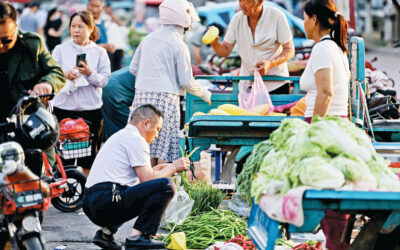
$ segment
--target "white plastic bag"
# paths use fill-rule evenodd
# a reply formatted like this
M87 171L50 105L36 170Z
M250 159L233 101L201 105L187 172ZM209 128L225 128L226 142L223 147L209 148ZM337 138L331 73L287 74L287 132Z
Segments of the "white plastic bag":
M163 218L161 222L161 227L165 228L169 228L168 227L167 223L182 224L183 222L190 213L192 209L194 202L195 201L191 200L189 196L183 188L182 186L176 185L176 191L175 195L171 201L170 202L164 214Z
M60 93L65 93L69 95L76 91L79 87L88 86L89 84L87 80L81 75L73 81L71 81L67 79L66 83L63 88L58 92ZM79 71L75 69L74 68L74 73L79 74Z

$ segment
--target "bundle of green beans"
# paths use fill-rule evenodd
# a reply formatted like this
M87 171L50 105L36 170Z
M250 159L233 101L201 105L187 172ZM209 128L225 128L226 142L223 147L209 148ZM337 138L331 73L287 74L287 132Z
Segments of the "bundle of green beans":
M191 183L185 190L186 190L189 196L194 202L192 209L192 213L193 215L209 211L213 209L217 209L226 195L218 189L213 187L204 181L200 180Z
M192 214L196 214L204 212L209 211L213 208L217 209L223 199L226 195L218 189L214 188L203 180L195 180L189 183L187 177L187 172L183 171L181 174L181 184L192 200L194 200L194 204L192 210ZM184 157L188 158L200 147L196 147L192 152L189 153L185 152L180 146L181 154Z
M174 233L181 232L185 232L186 238L187 248L192 249L204 249L218 241L226 241L231 239L240 234L246 235L247 228L247 224L245 220L233 212L228 210L212 209L211 211L196 215L188 216L182 225L170 225L172 229L168 235L164 238L162 240L168 244L170 241L170 236Z
M240 174L238 175L236 185L236 191L250 206L252 201L251 192L251 185L255 175L257 174L264 159L264 158L269 152L273 148L273 144L268 139L255 145L253 150L251 154L247 159Z

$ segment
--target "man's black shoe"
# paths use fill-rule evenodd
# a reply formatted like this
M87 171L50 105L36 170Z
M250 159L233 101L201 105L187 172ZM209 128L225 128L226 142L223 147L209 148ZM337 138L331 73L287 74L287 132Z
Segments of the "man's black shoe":
M165 249L165 246L163 242L162 241L152 240L150 236L140 235L142 236L137 235L139 236L131 236L127 238L126 239L125 248L128 249Z
M119 250L123 248L115 242L113 235L109 235L105 234L101 229L97 231L94 237L93 242L96 245L104 249Z

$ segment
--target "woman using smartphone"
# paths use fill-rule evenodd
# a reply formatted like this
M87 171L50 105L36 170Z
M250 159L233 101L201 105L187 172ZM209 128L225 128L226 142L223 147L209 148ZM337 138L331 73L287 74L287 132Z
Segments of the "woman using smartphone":
M83 167L83 172L87 175L95 157L97 151L101 142L99 141L102 121L102 115L101 110L102 104L102 88L106 86L111 74L110 62L106 50L93 42L97 39L97 28L93 20L91 13L87 11L77 11L70 17L69 30L71 34L72 40L55 47L52 55L62 68L67 79L73 81L82 76L90 85L79 87L72 93L58 93L52 102L54 109L54 113L60 121L65 118L82 118L87 121L90 128L90 132L94 134L91 157L81 158L78 164Z

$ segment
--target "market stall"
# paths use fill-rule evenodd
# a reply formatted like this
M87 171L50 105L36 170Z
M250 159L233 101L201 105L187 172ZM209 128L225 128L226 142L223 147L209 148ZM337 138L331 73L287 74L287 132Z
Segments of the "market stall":
M378 244L387 244L382 240L378 241L379 234L391 234L400 224L400 200L399 179L389 169L389 162L383 160L383 156L397 160L399 144L384 142L364 143L364 145L372 155L372 158L366 158L366 165L359 161L353 167L368 166L363 170L356 171L364 174L371 170L369 185L377 180L376 186L361 188L355 184L356 180L351 180L351 172L356 170L351 168L344 170L346 163L344 158L335 162L340 163L339 169L343 172L346 182L352 182L354 185L345 189L340 185L340 191L332 190L314 190L310 187L305 190L300 201L303 210L304 222L297 225L282 222L282 219L271 219L265 211L266 205L253 204L250 216L248 233L259 249L274 249L276 241L282 234L282 226L286 227L288 233L301 232L311 232L323 219L328 208L344 214L350 214L354 219L356 215L367 215L371 220L361 230L357 237L352 242L350 249L366 249ZM391 138L400 131L398 126L372 126L366 104L366 84L364 74L364 44L361 38L352 38L351 47L351 70L352 74L351 85L352 122L374 136L386 133L392 134ZM354 224L354 220L349 220L345 233L342 237L343 242L351 243L351 234ZM332 165L336 156L330 149L325 148L329 154L328 159L332 158L328 163ZM348 148L342 150L346 154L357 153ZM367 177L360 175L357 180ZM384 182L382 176L389 177ZM360 142L362 139L356 138L355 141ZM338 134L337 136L343 138L347 137ZM391 187L385 185L392 182ZM363 151L360 146L358 153ZM313 185L308 182L309 187ZM318 160L313 158L313 162ZM303 182L307 182L303 177ZM259 207L264 206L264 210ZM311 126L319 126L314 124Z

